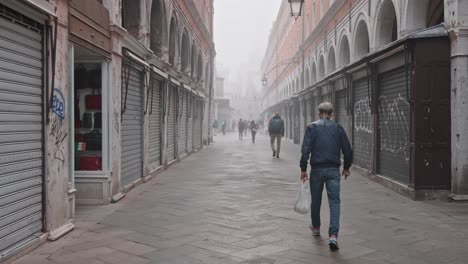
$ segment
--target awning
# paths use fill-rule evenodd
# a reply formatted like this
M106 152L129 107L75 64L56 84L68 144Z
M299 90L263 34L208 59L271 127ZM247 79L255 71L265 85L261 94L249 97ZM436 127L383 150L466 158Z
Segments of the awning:
M170 78L169 77L169 75L163 71L159 69L153 65L152 64L151 68L155 73L166 79Z
M181 86L181 83L175 78L171 76L169 78L172 83L177 86Z
M125 49L124 51L124 55L125 55L139 63L147 67L150 67L150 65L141 58L136 55L128 50Z
M21 0L24 2L38 9L42 12L54 17L57 17L56 10L56 6L53 4L45 0Z

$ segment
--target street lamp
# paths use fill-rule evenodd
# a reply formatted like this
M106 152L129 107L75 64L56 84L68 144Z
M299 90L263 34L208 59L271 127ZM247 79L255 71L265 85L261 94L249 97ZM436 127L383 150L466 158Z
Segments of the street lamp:
M267 84L267 82L268 81L265 74L262 79L262 83L265 88Z
M290 5L291 11L291 15L296 19L300 16L301 16L304 0L288 0L288 1Z

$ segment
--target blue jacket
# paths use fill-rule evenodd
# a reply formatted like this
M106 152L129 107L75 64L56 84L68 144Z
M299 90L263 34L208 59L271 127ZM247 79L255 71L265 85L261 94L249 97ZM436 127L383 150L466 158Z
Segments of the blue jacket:
M317 168L340 167L341 163L340 158L340 152L342 152L344 157L344 169L347 170L351 167L353 156L352 149L346 134L342 126L329 119L320 119L307 127L306 129L302 146L302 156L300 162L301 171L307 171L307 163L310 156L310 163L313 168Z

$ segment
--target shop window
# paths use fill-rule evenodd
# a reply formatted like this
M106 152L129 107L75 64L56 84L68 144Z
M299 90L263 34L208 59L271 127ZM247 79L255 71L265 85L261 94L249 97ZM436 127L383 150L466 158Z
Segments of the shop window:
M75 132L74 136L75 140L75 171L102 171L102 151L103 147L102 138L102 129L103 125L102 110L102 98L101 94L102 88L102 68L101 63L74 63L74 108Z

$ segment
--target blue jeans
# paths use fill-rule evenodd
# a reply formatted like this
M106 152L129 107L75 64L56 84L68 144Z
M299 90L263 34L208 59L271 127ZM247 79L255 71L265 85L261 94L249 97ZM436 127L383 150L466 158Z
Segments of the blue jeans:
M310 176L311 204L311 210L312 226L316 228L321 226L320 212L321 208L322 196L324 185L326 186L330 211L330 219L329 236L334 235L338 236L340 216L340 172L339 168L324 168L322 169L312 169Z

